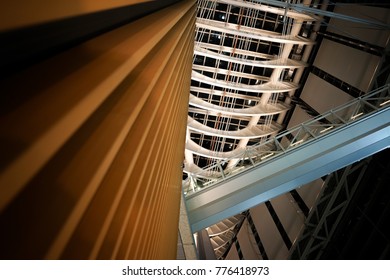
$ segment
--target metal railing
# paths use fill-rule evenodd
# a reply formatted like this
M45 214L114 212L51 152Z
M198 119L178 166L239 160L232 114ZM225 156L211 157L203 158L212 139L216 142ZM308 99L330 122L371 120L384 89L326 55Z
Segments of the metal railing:
M266 141L247 147L240 152L236 154L234 158L227 158L204 168L201 171L188 174L188 178L183 181L183 190L186 197L199 191L212 186L238 173L263 163L311 141L358 120L381 109L390 105L390 83L367 94L353 100L341 106L335 108L323 114L274 136L269 137ZM240 158L239 164L231 168L226 168L229 160Z

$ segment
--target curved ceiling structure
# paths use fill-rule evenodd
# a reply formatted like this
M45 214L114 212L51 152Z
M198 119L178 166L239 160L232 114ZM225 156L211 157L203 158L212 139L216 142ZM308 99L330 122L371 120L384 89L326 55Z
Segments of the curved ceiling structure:
M211 164L221 160L228 161L220 168L234 170L235 166L245 164L242 154L246 147L266 140L280 131L284 124L284 119L290 108L291 97L300 86L299 82L304 69L307 65L306 60L315 41L310 34L317 16L303 13L288 9L261 4L257 1L218 0L214 1L200 0L198 4L193 64L191 83L190 105L187 126L187 139L185 157L184 176L192 176ZM209 170L206 177L215 176Z
M214 86L241 91L254 92L277 92L281 93L282 92L286 92L297 89L299 85L290 82L278 81L271 81L267 83L258 85L251 85L241 84L234 82L225 81L225 80L214 79L207 76L199 73L193 70L191 79L202 83L206 83Z
M289 106L282 103L268 104L264 105L260 103L252 107L239 109L240 108L234 108L217 105L215 105L193 95L190 96L189 104L209 111L215 111L221 114L235 116L261 116L274 115L288 110ZM239 94L236 98L240 98Z
M296 35L286 34L286 35L275 32L272 32L245 26L237 24L225 23L219 21L207 19L202 19L198 18L195 25L199 28L209 29L215 31L224 33L228 33L239 36L247 37L253 39L262 40L270 42L280 43L287 44L291 43L296 44L315 44L315 42Z

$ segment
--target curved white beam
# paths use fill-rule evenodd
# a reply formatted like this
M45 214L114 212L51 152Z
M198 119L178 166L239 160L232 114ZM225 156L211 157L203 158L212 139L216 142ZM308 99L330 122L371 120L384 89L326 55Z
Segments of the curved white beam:
M211 95L222 96L230 98L236 98L249 101L249 100L253 101L258 102L261 100L261 97L257 97L248 95L241 94L227 91L224 91L206 88L192 86L191 85L190 90L194 92L198 92L207 94Z
M193 141L189 137L186 142L185 150L191 153L196 154L201 156L215 159L220 160L226 160L224 161L247 159L251 157L255 157L259 154L245 154L246 147L237 147L233 150L228 152L222 152L212 151L202 147ZM266 145L260 148L262 152L272 151L272 145ZM234 170L232 169L226 170L226 172L230 172ZM219 177L222 175L219 171ZM198 176L197 172L196 174L197 178Z
M211 111L201 108L199 108L191 106L190 108L189 106L188 112L194 113L197 114L202 114L210 116L220 116L228 118L233 116L223 116L225 115L215 111ZM244 120L249 122L251 120L251 116L241 116L237 115L233 117L235 118L234 119L240 120Z
M287 58L277 58L269 60L263 60L243 59L226 55L219 53L197 46L195 46L194 50L194 54L208 57L234 63L248 65L257 67L276 68L296 68L305 67L308 65L302 61L298 61Z
M287 35L281 35L280 33L268 31L260 29L252 28L230 23L223 22L214 20L197 18L196 22L196 26L199 27L224 33L227 33L244 37L246 37L264 41L280 43L289 44L303 44L308 45L315 44L315 42L305 38L297 36Z
M227 88L240 91L254 92L258 93L259 92L265 93L280 92L280 93L298 89L300 85L294 84L296 83L277 81L269 82L263 84L257 85L250 85L240 84L214 79L209 77L201 74L193 70L191 78L195 81L212 85L224 88Z
M245 148L238 148L232 151L226 152L222 152L212 151L202 147L190 139L187 139L186 145L185 149L195 154L210 158L218 159L222 160L233 159L241 159Z
M285 111L289 110L290 106L281 103L273 104L268 104L264 105L260 103L254 106L249 108L239 109L225 107L212 104L201 99L197 97L190 93L189 104L210 111L214 111L223 114L231 116L261 116L278 114Z
M195 42L195 46L199 46L199 47L218 51L219 52L226 52L255 57L260 57L258 58L270 60L270 59L274 59L278 56L274 55L245 50L238 48L229 47L221 45L218 45L210 43L199 42Z
M226 75L245 78L256 80L263 80L264 82L264 77L253 74L250 74L243 72L232 71L224 69L206 66L193 64L192 69L195 70L204 71L213 73Z
M277 132L281 129L281 126L276 124L266 125L248 126L243 129L232 131L221 130L210 127L202 124L189 116L188 117L187 126L190 130L194 131L208 135L214 136L223 137L234 139L247 139L258 138L270 135Z
M260 97L251 96L249 95L239 94L234 92L218 90L207 88L198 87L194 86L191 86L190 89L191 91L196 92L221 96L231 97L234 98L238 98L246 100L252 100L259 101L260 99ZM264 78L260 80L267 81L270 79L266 77L261 77Z

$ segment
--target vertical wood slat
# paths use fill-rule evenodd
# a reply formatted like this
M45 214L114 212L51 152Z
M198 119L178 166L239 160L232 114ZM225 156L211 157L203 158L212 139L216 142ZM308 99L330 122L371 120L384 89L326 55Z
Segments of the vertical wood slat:
M150 104L148 109L147 106L148 102L146 102L137 118L136 122L130 131L128 138L122 146L128 146L129 147L127 151L122 151L118 157L120 162L116 165L115 161L112 166L117 166L117 168L113 168L106 176L107 180L103 181L100 187L102 191L106 190L109 192L113 192L111 184L122 178L121 172L118 173L119 168L125 168L126 172L133 175L129 177L139 178L141 172L135 168L139 167L142 168L147 164L145 161L143 165L135 165L138 163L133 159L128 157L128 154L131 154L133 158L142 158L142 155L138 154L142 147L147 147L147 150L150 149L148 144L145 142L150 138L147 134L152 124L153 116L156 112L153 112L153 106L158 108L158 104ZM128 185L126 187L128 195L128 199L122 199L123 209L130 211L132 203L134 205L134 200L138 199L138 194L141 190L136 182L129 185L126 177L124 177L122 181L116 184ZM156 63L159 59L157 55L152 55L150 61L151 65L146 66L141 69L147 72L156 70ZM149 98L156 99L156 97L161 99L163 94L155 95L151 93ZM158 46L160 56L166 55L162 48ZM96 211L101 211L101 204L95 204ZM91 235L90 231L87 226L84 230L85 234ZM143 80L151 74L147 73L145 77L141 76L140 79ZM102 196L103 201L107 199L105 192ZM90 215L94 216L94 214L92 209ZM107 205L107 207L114 207L114 205ZM129 218L125 217L120 219L126 220ZM156 83L153 88L158 87ZM120 160L121 156L125 160ZM100 218L104 221L104 216ZM165 60L169 61L169 57ZM149 117L150 121L146 121ZM175 38L177 36L171 36ZM114 256L110 256L111 259Z
M7 30L46 23L52 21L94 13L127 6L147 2L151 0L116 0L106 1L84 0L59 0L55 1L39 0L32 1L18 0L14 0L2 6L2 20L0 24L0 30Z
M181 166L176 166L177 162L181 160L179 153L168 153L172 150L180 150L184 151L184 138L180 140L181 133L177 133L177 128L183 127L183 119L177 119L176 116L183 114L178 111L178 104L188 104L188 95L183 94L175 96L171 99L164 100L164 111L163 115L167 116L168 122L165 122L163 130L164 134L156 140L162 143L158 148L155 142L152 144L153 150L150 154L149 161L152 161L147 165L153 167L150 171L146 171L157 175L152 177L147 175L143 178L146 182L141 184L149 187L149 193L143 196L143 200L145 204L150 204L142 206L146 209L143 216L138 216L138 220L142 225L141 229L138 237L133 234L130 243L134 246L129 246L124 257L128 258L129 254L134 251L137 256L141 257L140 253L145 252L150 243L154 238L155 231L149 231L145 229L148 225L155 224L147 221L158 221L157 218L154 218L157 213L151 213L159 199L163 198L162 194L163 188L155 189L154 186L165 185L169 188L173 186L181 185L181 177L170 173L174 172L181 171ZM189 73L189 69L183 68L187 65L181 65L176 68L177 73L175 78L169 80L175 80L173 85L169 85L174 87L178 86L181 88L180 92L186 92L185 88L189 85L188 76L186 77L187 81L183 81L183 76L179 73ZM165 194L170 194L168 199L171 205L173 201L169 198L176 197L175 204L180 200L181 190L176 188L172 195L167 190ZM177 233L171 232L170 237L165 239L165 242L172 241L177 245ZM164 164L166 169L158 176L158 172ZM159 178L165 178L168 182L164 184L164 182L159 182ZM179 219L175 216L179 212L174 212L172 216L173 220ZM188 42L185 47L186 53L194 48L188 48ZM153 157L154 154L161 154L156 161ZM169 221L168 217L159 219L159 221ZM179 141L171 141L170 136ZM187 40L190 44L192 47L192 41ZM166 227L165 223L160 226ZM184 82L186 87L182 88ZM168 246L173 249L175 246ZM184 105L179 107L186 108ZM166 211L160 211L162 214Z
M168 144L171 146L168 148L173 149L184 149L184 146L181 146L180 143L184 143L186 139L181 139L181 137L185 137L180 133L176 131L175 135L175 139L178 139L178 142L174 141ZM148 229L145 231L151 234L156 231L157 224L153 223L149 224L148 225ZM173 127L177 128L176 129L182 125L183 119L176 119ZM157 216L157 217L161 221L165 220L159 217L158 215L163 212L158 213L157 208L155 208L154 210L153 208L152 216ZM164 193L160 190L155 194L157 195L156 199L156 203L159 203L159 197L163 197ZM186 68L184 72L191 71L191 64L186 66ZM179 98L185 100L184 102L188 102L186 100L188 96L183 95ZM173 183L173 184L177 184L177 183L181 184L181 178L179 179L178 177L178 181ZM152 245L150 249L156 247L154 246L153 245L153 241L157 239L155 238L151 240ZM173 164L175 164L179 159L177 158L172 160ZM183 109L185 108L177 106L176 110L181 109L181 111L185 110ZM169 170L160 170L160 172L169 172ZM176 154L172 154L171 157L175 155L177 157L180 155ZM163 201L167 201L167 199L163 200L161 198L161 204L160 202L161 205ZM190 80L187 80L186 83L190 83ZM177 114L182 115L182 111ZM182 101L180 99L179 105ZM177 166L173 167L177 168ZM170 170L174 170L173 168ZM176 214L178 213L174 213L172 214Z
M112 236L107 240L114 240L116 248L123 247L119 245L123 237L124 239L129 234L125 234L125 225L121 223L117 223L114 219L113 225L110 229L109 235ZM131 212L126 204L127 199L125 199L121 201L124 202L120 206L124 210L117 210L122 215L127 215L123 218L119 217L113 217L117 220L123 220L127 221L131 219L133 213ZM131 176L129 180L131 182L129 186L133 186L137 184L135 181L139 179L139 175L141 172L143 166L137 166L133 168L139 168L139 170L134 169L133 174L138 174L135 176ZM138 197L134 197L134 193L129 191L127 194L130 200L132 195L132 203L136 203L140 201ZM109 256L107 255L103 258L111 258L116 256ZM133 226L135 222L130 220L130 225ZM117 250L113 250L115 255ZM170 124L170 121L165 122ZM112 248L107 251L112 251ZM147 219L146 216L142 218ZM151 139L150 137L145 139ZM143 157L141 154L139 157ZM108 243L106 246L110 246ZM117 235L119 231L119 236Z
M44 154L39 161L32 161L26 173L13 165L13 172L21 173L22 180L13 180L15 173L11 174L7 168L0 176L8 177L7 186L0 185L0 193L8 195L7 200L1 201L3 210L0 214L0 228L8 228L1 233L0 258L114 258L112 237L116 236L115 225L128 223L130 229L138 234L133 237L132 245L118 248L126 254L116 255L125 258L141 258L151 257L149 244L153 244L157 255L161 258L174 258L176 253L177 231L181 182L181 163L183 158L190 77L190 67L192 55L194 16L194 1L184 1L124 27L125 31L113 31L76 48L95 47L102 51L92 63L69 72L79 78L78 83L69 83L68 76L57 74L54 85L45 88L44 77L39 80L40 85L26 102L0 120L2 124L14 127L11 134L24 136L28 147L8 157L8 165L31 160L29 148L39 142ZM41 73L48 73L51 66L61 67L71 55L64 54L21 74L20 80L25 77L32 80L31 76L35 71L34 80ZM154 218L152 223L162 225L161 234L169 238L168 242L152 243L158 238L148 231L151 227L148 223L157 213L161 214L162 224ZM29 112L35 111L38 106L46 112L30 121L27 126L31 133L18 131L24 129L21 125ZM87 96L96 93L101 99L92 105L73 97L74 91ZM128 211L141 222L139 229L132 228L134 220L124 221L123 210ZM1 85L6 89L21 90L23 86L12 87L15 77ZM51 131L51 140L41 136L53 127L58 131L62 129L67 131L57 134ZM72 114L74 107L84 102L83 114ZM164 91L159 87L158 79L169 76ZM141 150L157 152L145 162ZM52 119L46 108L48 104L45 97L51 94ZM118 53L128 56L126 63L113 59ZM157 203L162 193L169 194L168 203ZM45 113L48 124L34 126L39 118L41 122ZM161 148L152 148L162 135L164 141ZM89 85L80 93L79 85L85 79ZM99 87L101 79L110 80L108 87ZM144 181L140 177L136 167L146 171ZM144 233L149 237L144 243L136 244ZM44 149L45 141L56 142L48 150ZM106 68L98 75L94 75L101 70L92 71L91 64L99 68ZM142 31L144 41L132 42ZM164 129L155 129L155 121L164 124ZM175 60L175 67L164 66L169 60ZM106 66L114 71L108 78ZM11 244L4 244L5 238L11 238ZM64 115L73 115L63 123ZM168 110L160 108L159 104L167 105ZM27 220L26 225L14 219ZM158 163L154 169L151 158ZM144 51L134 50L141 45ZM172 130L168 124L176 124ZM0 135L6 135L6 131L2 130ZM16 233L23 227L26 231ZM145 127L153 128L148 133ZM175 72L184 69L183 74ZM99 90L93 87L94 81ZM161 130L164 134L155 134ZM149 34L153 29L157 32ZM102 49L100 43L105 45Z
M171 115L172 124L169 131L167 127L166 129L179 141L171 141L165 136L165 144L161 145L167 149L162 151L163 155L160 160L167 158L167 163L164 170L159 170L163 174L169 174L182 167L176 165L179 160L180 162L180 155L176 153L168 153L167 150L184 150L184 145L185 140L183 135L177 129L182 126L184 119L178 119L173 116L178 115L182 115L182 112L178 112L178 110L183 111L184 107L180 107L176 105L172 110ZM155 235L156 230L150 228L156 223L144 223L145 226L142 240L144 241L137 244L137 249L143 252L148 248L150 243L152 243L156 236ZM162 189L160 189L155 191L154 203L158 204L159 200L164 201L170 205L172 202L169 197L175 196L180 198L182 192L177 192L176 188L173 193L165 192L165 197ZM167 225L163 222L168 220L167 217L158 218L158 208L149 207L149 211L145 216L146 220L151 220L154 216L156 221L163 223L160 228L167 227ZM175 181L166 182L160 182L166 184L168 188L173 188L170 186L181 185L181 178L172 175L168 176L165 176L167 181L170 178L176 178ZM182 104L184 98L184 102L188 102L187 95L176 96L177 101L170 103L173 104ZM171 232L172 238L168 239L172 242L177 244L177 233ZM179 70L185 73L191 70L190 65L183 65L186 67ZM178 213L174 211L168 215L174 217L174 220L178 219ZM158 177L156 177L151 185L152 186L158 183ZM173 244L168 247L173 249L175 245ZM156 164L156 169L158 169L160 165ZM189 84L189 79L184 84ZM166 211L159 211L163 214ZM184 81L179 81L182 85ZM167 237L164 242L168 241ZM163 162L159 163L163 165ZM153 203L151 200L149 203Z
M178 130L177 135L177 136L182 138L176 138L180 141L175 142L171 142L172 149L184 149L185 137L185 135L181 134ZM186 122L186 119L180 119L176 118L175 120L176 124L176 128L181 126L183 122ZM160 227L156 229L161 231L159 235L158 233L158 239L160 242L164 242L163 232L161 227ZM166 207L169 207L169 193L163 193L161 194L168 198L164 200ZM186 108L177 106L179 111L182 111L178 114L181 115L184 111L188 110ZM192 63L188 63L186 72L187 71L191 72L192 67ZM156 252L156 258L162 258L161 252ZM188 96L184 95L180 98L186 100L183 102L188 102L187 100ZM173 216L173 214L177 214L177 220L179 217L179 212L175 212L171 211ZM185 83L190 84L190 77L186 76L185 77L189 80ZM177 178L178 182L177 183L181 184L181 179ZM173 164L176 164L177 160L180 160L178 159L177 159L173 161ZM183 146L176 146L180 143L183 143ZM156 230L152 229L151 231L152 233ZM177 154L174 156L178 157L179 155ZM164 219L160 219L161 222ZM152 246L153 249L156 246ZM181 86L184 87L184 85ZM173 239L172 242L174 242Z

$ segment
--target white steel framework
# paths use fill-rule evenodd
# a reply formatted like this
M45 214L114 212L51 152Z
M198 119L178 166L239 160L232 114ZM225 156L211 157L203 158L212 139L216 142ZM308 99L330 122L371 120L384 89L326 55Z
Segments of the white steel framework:
M283 127L284 118L290 107L291 98L299 87L299 82L315 40L315 30L319 28L320 16L298 12L291 9L260 4L256 1L214 0L199 0L198 4L190 102L184 168L185 178L195 184L199 184L198 178L201 170L222 160L227 163L213 170L208 170L207 177L212 178L218 175L219 169L236 169L244 163L241 154L250 146L265 142L280 131ZM305 0L303 4L310 4L310 1Z

